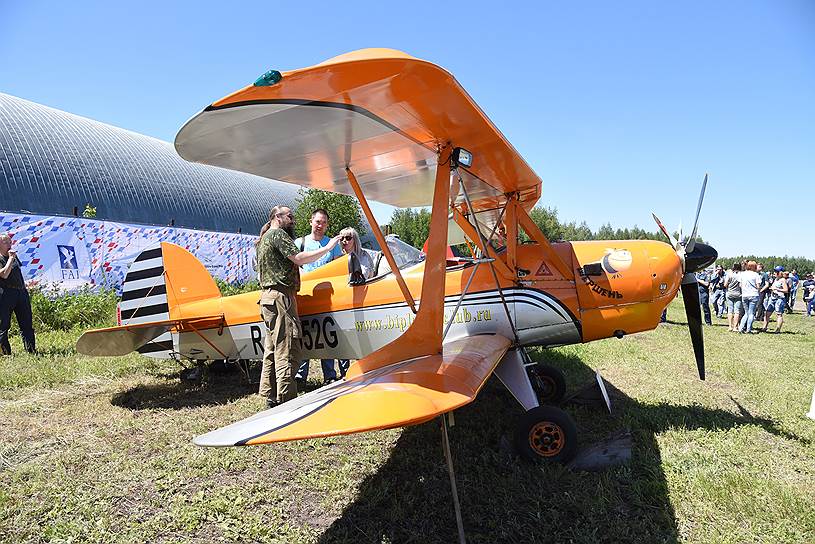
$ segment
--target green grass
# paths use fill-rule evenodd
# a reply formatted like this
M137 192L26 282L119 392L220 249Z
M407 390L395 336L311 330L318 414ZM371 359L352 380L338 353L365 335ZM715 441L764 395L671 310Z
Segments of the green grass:
M180 383L176 365L132 355L118 358L86 358L73 352L78 331L39 334L43 356L0 357L0 542L202 542L225 541L306 542L455 542L451 495L437 421L405 429L249 448L203 449L191 445L190 437L257 412L261 404L238 374L212 375L201 384ZM507 446L521 409L493 379L475 402L457 412L451 440L468 542L621 542L764 543L815 542L815 422L806 418L815 378L815 321L796 314L785 322L786 334L745 336L728 333L725 326L705 327L709 379L699 382L685 323L662 325L654 332L531 354L564 369L574 389L599 368L613 389L614 415L593 407L566 407L579 425L584 445L620 430L630 428L635 442L632 462L596 474L521 462ZM684 323L681 307L675 302L668 316ZM17 337L13 349L22 351Z

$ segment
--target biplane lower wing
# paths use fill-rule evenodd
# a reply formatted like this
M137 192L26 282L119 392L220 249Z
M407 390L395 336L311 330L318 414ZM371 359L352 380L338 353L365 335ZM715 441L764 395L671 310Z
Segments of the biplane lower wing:
M393 363L311 392L279 406L230 425L194 438L195 444L202 446L228 446L251 445L345 434L418 424L471 402L510 347L511 341L502 335L478 335L445 343L442 355L430 355Z

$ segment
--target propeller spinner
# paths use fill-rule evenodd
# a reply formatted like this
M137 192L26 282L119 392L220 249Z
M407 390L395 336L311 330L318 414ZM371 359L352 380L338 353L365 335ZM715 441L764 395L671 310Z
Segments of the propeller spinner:
M713 247L696 241L698 221L709 175L705 174L700 194L694 223L691 235L687 240L683 240L680 233L680 239L676 239L670 234L656 215L652 214L659 228L666 236L679 257L683 271L683 278L681 284L681 289L693 348L700 379L705 380L705 368L701 310L699 297L698 284L694 273L714 263L718 256L717 252Z

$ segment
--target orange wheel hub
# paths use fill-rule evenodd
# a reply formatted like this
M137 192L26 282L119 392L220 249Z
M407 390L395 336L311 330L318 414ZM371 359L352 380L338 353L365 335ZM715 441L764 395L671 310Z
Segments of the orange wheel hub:
M528 435L530 448L539 455L545 457L552 457L558 455L564 447L566 441L565 436L560 426L552 422L543 421L534 425L530 430Z

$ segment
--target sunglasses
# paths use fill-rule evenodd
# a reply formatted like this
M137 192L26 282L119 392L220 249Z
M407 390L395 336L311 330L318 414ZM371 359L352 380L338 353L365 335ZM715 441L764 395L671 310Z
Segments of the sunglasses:
M353 239L353 235L346 235L341 237L341 241L349 241Z

